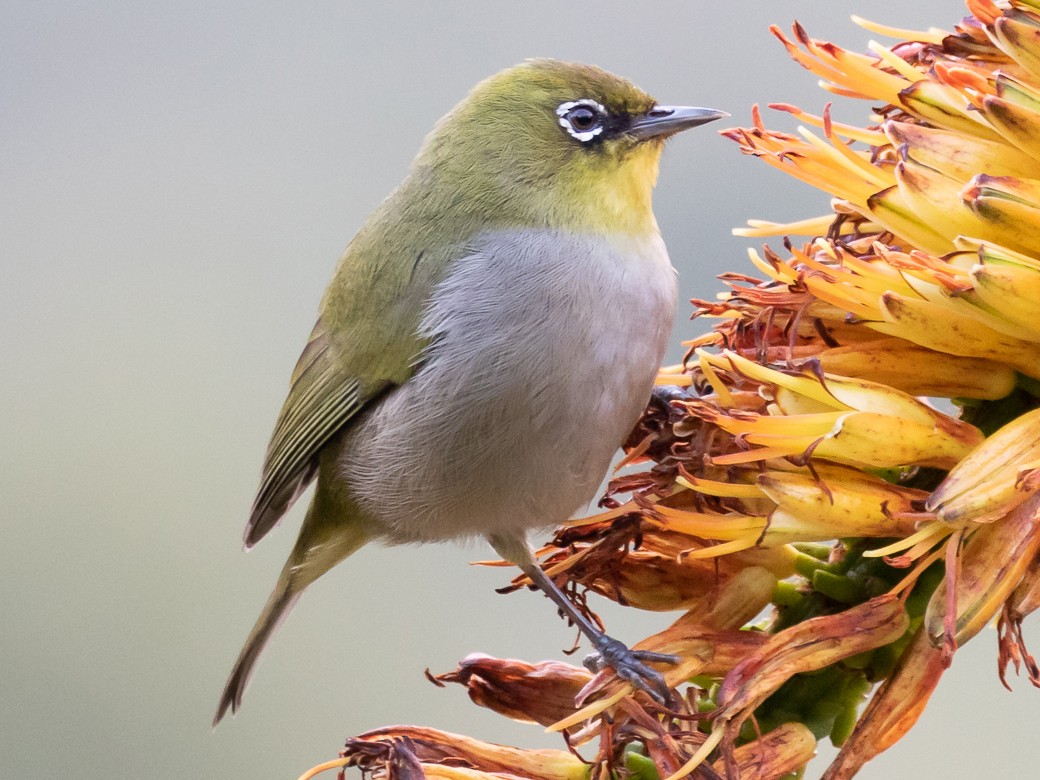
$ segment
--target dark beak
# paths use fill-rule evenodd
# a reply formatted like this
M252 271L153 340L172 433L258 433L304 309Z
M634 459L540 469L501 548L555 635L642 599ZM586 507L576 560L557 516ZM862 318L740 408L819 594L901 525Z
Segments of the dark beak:
M640 140L668 136L728 116L727 112L708 108L675 106L656 106L647 113L634 119L626 133Z

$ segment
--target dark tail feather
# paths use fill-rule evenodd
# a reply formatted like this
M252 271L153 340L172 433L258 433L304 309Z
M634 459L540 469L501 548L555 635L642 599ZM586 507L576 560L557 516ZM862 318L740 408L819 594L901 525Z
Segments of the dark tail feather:
M230 709L233 715L240 707L245 690L248 685L256 664L265 646L292 609L302 592L289 590L290 581L284 572L267 602L238 657L224 689L213 723L214 728Z

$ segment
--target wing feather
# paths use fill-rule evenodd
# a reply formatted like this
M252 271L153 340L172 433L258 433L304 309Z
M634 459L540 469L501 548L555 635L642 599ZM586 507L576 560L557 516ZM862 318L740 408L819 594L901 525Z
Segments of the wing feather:
M428 339L417 331L427 301L453 261L463 256L472 226L440 218L445 200L430 196L431 184L422 167L377 209L351 242L338 265L321 304L321 314L292 374L291 388L273 432L262 469L261 482L245 532L246 547L252 546L274 527L316 475L318 454L332 437L387 390L408 380L421 364Z
M269 444L262 470L261 482L245 532L245 545L251 547L272 529L305 489L316 473L318 450L363 407L365 402L382 388L369 388L369 393L363 394L358 380L345 372L331 354L327 331L319 318L293 373L291 388L280 414Z

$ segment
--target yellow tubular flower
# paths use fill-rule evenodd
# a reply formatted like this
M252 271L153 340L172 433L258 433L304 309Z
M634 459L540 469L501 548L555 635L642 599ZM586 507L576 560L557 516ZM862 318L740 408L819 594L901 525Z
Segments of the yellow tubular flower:
M969 537L957 561L947 560L947 578L932 595L925 618L925 625L932 642L943 643L948 659L959 645L971 638L994 619L1023 577L1040 549L1040 500L1035 495L1010 512L1001 522L981 526Z
M801 541L822 541L853 536L866 537L907 536L915 531L917 519L913 514L915 502L922 502L927 496L926 492L898 486L858 470L834 468L820 472L816 478L805 474L776 471L766 472L759 477L758 483L767 496L777 503L777 509L770 514L769 532L780 535L787 534Z
M712 768L721 776L742 777L779 778L798 772L816 753L816 740L811 730L799 723L787 723L754 740L734 749L732 753L714 763Z
M575 699L581 689L588 684L593 675L586 670L558 661L543 661L537 664L511 659L499 659L478 653L463 658L455 671L430 677L435 684L456 683L464 686L473 702L515 720L550 725L573 713Z
M504 775L524 777L533 780L588 780L588 767L580 758L565 750L520 749L481 741L465 736L428 728L409 726L397 726L367 732L349 740L340 758L315 767L301 776L300 780L307 780L328 769L357 766L367 773L374 772L388 776L461 778L465 780L490 780Z
M1015 387L1015 372L1010 366L982 358L955 356L933 350L896 338L880 338L875 340L843 346L823 349L815 354L825 373L858 377L891 387L913 396L983 399L994 400L1008 395ZM915 366L913 371L905 370L908 365Z
M993 434L981 445L955 467L929 497L925 506L944 522L956 525L991 522L1005 515L1025 500L1040 487L1040 408L1019 417Z
M711 458L719 465L812 454L818 458L861 466L888 468L914 463L949 468L981 441L981 434L972 426L938 412L910 396L887 387L862 380L832 376L795 375L763 367L733 353L714 355L700 352L701 363L716 369L729 369L761 385L762 392L772 394L773 403L768 414L732 411L704 404L690 404L692 413L757 448Z

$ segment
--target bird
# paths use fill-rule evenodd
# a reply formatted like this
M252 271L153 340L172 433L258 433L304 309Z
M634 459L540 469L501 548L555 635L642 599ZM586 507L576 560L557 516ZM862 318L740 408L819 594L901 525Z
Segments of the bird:
M529 531L559 525L590 502L648 400L672 329L678 283L651 206L664 140L729 114L710 108L661 105L629 81L592 65L532 58L479 82L430 132L402 183L372 213L343 253L320 304L318 317L291 377L290 390L274 426L244 538L247 550L266 536L313 481L317 484L289 557L227 680L213 723L238 710L260 653L308 586L371 540L394 545L484 537L502 558L516 565L591 641L589 668L609 668L662 702L670 694L653 662L675 663L676 657L632 650L594 625L539 567L527 537Z

